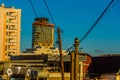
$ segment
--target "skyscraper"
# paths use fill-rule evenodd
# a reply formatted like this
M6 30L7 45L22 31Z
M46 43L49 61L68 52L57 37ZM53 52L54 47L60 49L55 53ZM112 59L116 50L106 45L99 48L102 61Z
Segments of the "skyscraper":
M32 48L37 48L44 47L49 48L53 47L54 41L54 24L50 24L48 18L42 17L40 18L36 18L34 24L33 22L32 33Z
M44 17L39 17L41 18L35 18L35 20L32 25L32 48L27 48L25 52L24 50L23 53L27 53L30 54L28 53L39 54L46 54L55 55L59 55L59 49L57 48L55 48L54 43L54 24L49 23L49 19ZM65 56L67 54L65 50L62 50L62 52Z
M21 9L16 9L13 7L5 7L3 3L1 7L0 5L0 61L5 61L3 60L9 59L9 55L14 54L20 54L20 34L21 18Z

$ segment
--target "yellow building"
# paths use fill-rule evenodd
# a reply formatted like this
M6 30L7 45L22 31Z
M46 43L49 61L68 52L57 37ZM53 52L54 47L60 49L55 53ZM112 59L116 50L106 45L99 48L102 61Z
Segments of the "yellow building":
M20 54L20 34L21 18L21 9L16 9L13 7L5 7L3 3L0 7L0 61L4 61L8 59L9 59L9 55L12 54Z

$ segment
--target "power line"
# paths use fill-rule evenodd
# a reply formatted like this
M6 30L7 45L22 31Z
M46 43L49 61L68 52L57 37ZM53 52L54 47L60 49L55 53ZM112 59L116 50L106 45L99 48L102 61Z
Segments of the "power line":
M102 13L95 22L92 26L85 34L79 41L80 44L90 33L96 26L98 23L102 18L111 5L114 1L115 0L112 0ZM70 48L69 47L67 51L70 51L74 46L73 44Z
M55 29L56 27L55 31L57 34L57 30L55 21L50 11L46 1L44 0L43 0L47 10L48 10L48 12L51 18L53 23L55 24ZM29 0L30 3L33 10L34 14L36 18L38 17L35 9L31 0ZM42 30L43 32L45 31L43 30Z
M34 7L31 0L29 0L30 3L34 13L35 17L38 17Z
M111 10L112 9L120 2L120 0L115 0L113 4L111 5L109 10L105 12L107 13L104 14L105 17Z
M58 27L56 27L57 26L53 16L50 10L46 1L47 0L43 0L44 3L48 12L50 16L52 21L55 25L55 33L57 34L57 31ZM59 44L57 42L59 41L54 42L57 44ZM64 31L62 30L61 30L62 32ZM58 35L56 35L56 36L57 36Z
M80 43L85 39L96 26L98 23L103 17L106 12L109 8L113 2L115 0L112 0L102 13L95 22L92 26L85 34L81 39L82 40L79 40Z
M48 12L51 18L53 23L55 24L55 29L56 27L55 31L57 34L57 29L55 21L50 11L46 1L44 0L43 0L47 10L48 10ZM38 17L35 9L31 0L29 0L34 13L35 17ZM42 31L44 32L43 28Z
M52 20L52 21L55 25L56 27L56 25L55 21L53 17L47 4L46 0L43 0L44 4L45 4L46 8L47 9L50 16Z
M113 6L111 7L114 8L120 1L120 0L116 0Z

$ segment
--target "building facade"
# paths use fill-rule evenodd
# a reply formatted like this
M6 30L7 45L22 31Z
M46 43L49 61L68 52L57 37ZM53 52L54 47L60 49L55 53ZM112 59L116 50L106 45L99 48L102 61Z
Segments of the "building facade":
M10 56L10 61L7 61L0 63L0 80L14 80L12 79L17 80L60 80L62 79L61 70L60 64L61 66L60 59L60 55L56 55L42 54L21 54L19 55L14 55ZM79 80L88 80L85 77L87 70L88 67L91 62L91 56L89 56L89 55L85 53L81 53L80 55L79 53L78 60L79 64L78 67L78 71L79 69L78 74ZM64 66L64 76L65 80L70 80L71 76L71 58L70 60L71 56L69 55L65 55L63 56Z
M118 79L119 80L120 80L119 77L120 67L120 63L119 65L120 59L120 55L118 54L105 54L107 55L98 56L94 57L96 56L92 57L92 63L89 65L88 70L88 76L91 78L97 78L98 80L102 80L100 79L105 80L117 80L116 78L118 78Z
M14 54L20 54L20 34L21 18L21 9L16 9L13 7L5 7L3 3L0 7L0 61L3 61L9 59L9 55Z
M40 17L42 18L36 18L34 24L33 22L32 33L32 48L39 48L44 47L49 48L53 47L54 39L54 24L50 24L48 18Z

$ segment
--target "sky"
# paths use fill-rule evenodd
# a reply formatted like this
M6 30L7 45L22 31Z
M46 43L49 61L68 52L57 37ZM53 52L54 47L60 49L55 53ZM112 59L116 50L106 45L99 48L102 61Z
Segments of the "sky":
M79 40L80 40L91 27L95 22L107 6L110 2L112 0L46 0L47 3L50 11L52 15L56 25L55 28L60 27L62 31L62 48L66 50L71 47L74 43L74 40L77 36ZM114 0L113 4L110 7L106 13L98 23L89 35L80 43L79 47L82 51L91 55L95 55L112 54L120 54L120 0ZM21 51L25 50L27 48L31 48L32 36L32 23L34 22L34 18L36 18L29 0L0 0L0 6L3 2L6 7L10 7L14 6L15 8L23 10L22 11L21 16ZM31 0L35 9L36 13L37 13L38 17L45 17L49 18L51 24L52 23L53 23L51 18L49 14L43 1L44 0ZM55 31L55 42L57 39L57 34Z

